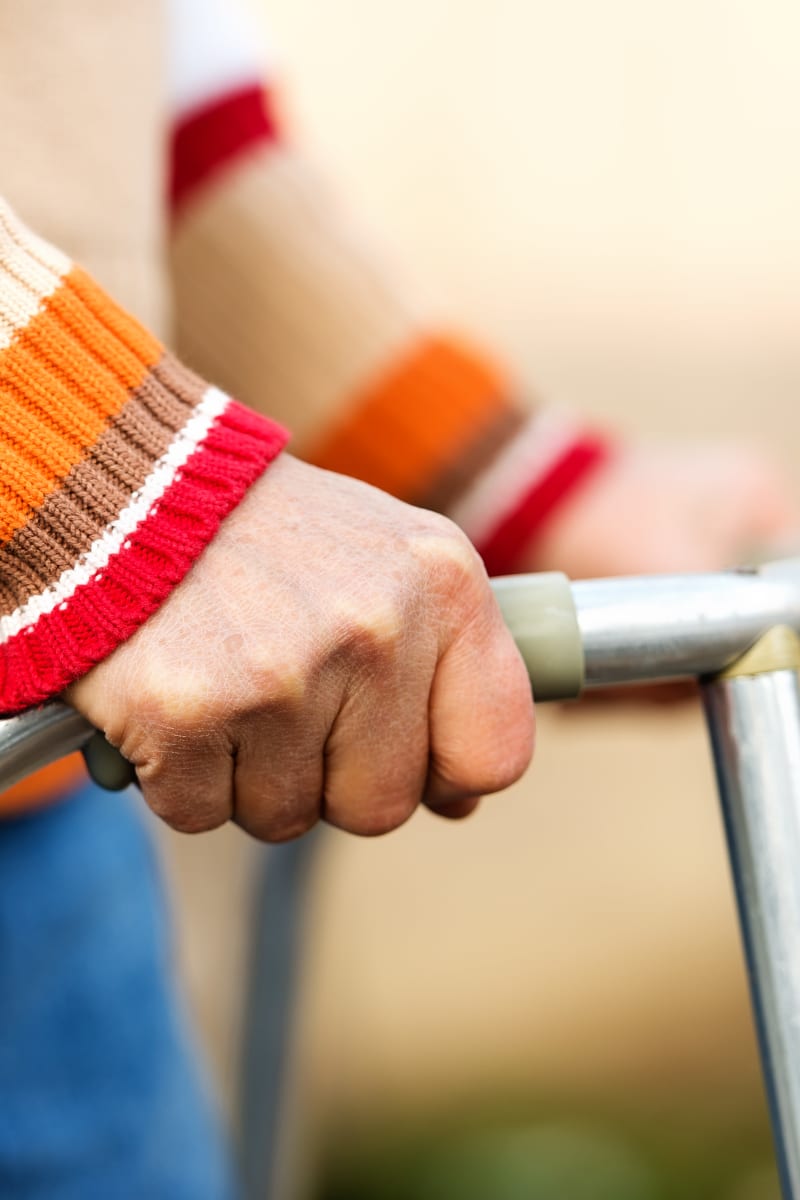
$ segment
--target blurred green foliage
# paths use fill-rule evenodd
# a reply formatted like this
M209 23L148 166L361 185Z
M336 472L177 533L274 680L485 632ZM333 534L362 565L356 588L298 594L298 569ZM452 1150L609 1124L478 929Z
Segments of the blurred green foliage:
M426 1129L405 1127L348 1140L345 1132L331 1150L318 1200L688 1200L779 1200L780 1193L767 1130L763 1122L734 1129L726 1122L716 1125L688 1107L683 1112L659 1119L582 1112L485 1114Z

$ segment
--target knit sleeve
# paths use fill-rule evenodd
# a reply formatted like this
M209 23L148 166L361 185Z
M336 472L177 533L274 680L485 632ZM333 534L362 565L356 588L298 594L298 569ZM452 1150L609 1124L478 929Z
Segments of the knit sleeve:
M186 0L171 0L173 121L171 141L172 255L178 347L192 364L222 380L253 407L273 412L292 426L296 452L319 466L359 477L413 503L443 511L459 522L478 547L491 574L514 570L553 515L609 456L608 440L567 417L526 404L508 374L470 341L444 327L411 298L413 291L384 259L283 135L272 85L263 73L252 38L237 24L233 7L218 0L193 0L190 22Z
M50 698L107 655L145 621L189 569L225 517L285 443L282 427L244 408L182 366L157 340L110 300L83 270L30 232L0 200L0 712L9 714Z

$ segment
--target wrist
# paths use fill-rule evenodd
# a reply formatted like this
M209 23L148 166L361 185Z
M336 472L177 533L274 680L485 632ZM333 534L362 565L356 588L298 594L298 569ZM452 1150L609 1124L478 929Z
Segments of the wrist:
M513 441L474 484L462 501L450 514L465 530L478 550L490 575L508 574L521 570L552 566L538 550L549 540L549 531L561 514L578 502L581 494L614 453L612 442L602 435L579 426L563 415L546 410L530 417Z

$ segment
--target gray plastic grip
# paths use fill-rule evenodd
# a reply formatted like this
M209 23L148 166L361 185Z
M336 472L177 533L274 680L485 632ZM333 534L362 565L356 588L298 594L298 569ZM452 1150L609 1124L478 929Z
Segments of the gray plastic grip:
M501 577L492 580L492 587L504 618L528 669L535 698L539 700L561 700L574 698L581 694L584 683L584 658L581 635L570 583L565 574L554 573Z
M88 771L95 782L105 789L112 791L121 791L136 781L136 775L133 766L106 739L102 733L96 732L83 747L83 754Z

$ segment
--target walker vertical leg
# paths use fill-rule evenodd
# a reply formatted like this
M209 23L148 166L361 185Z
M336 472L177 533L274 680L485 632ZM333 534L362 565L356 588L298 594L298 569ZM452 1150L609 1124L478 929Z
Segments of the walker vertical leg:
M286 1129L284 1105L290 1062L292 1025L308 878L316 857L319 835L317 830L287 844L271 847L263 859L253 913L245 1012L242 1033L239 1108L240 1139L239 1164L245 1200L275 1200L289 1191L284 1175L288 1168L283 1157Z
M790 630L774 629L731 670L703 685L704 703L712 744L747 961L751 991L784 1200L800 1200L800 684L796 670L800 664L800 642Z

